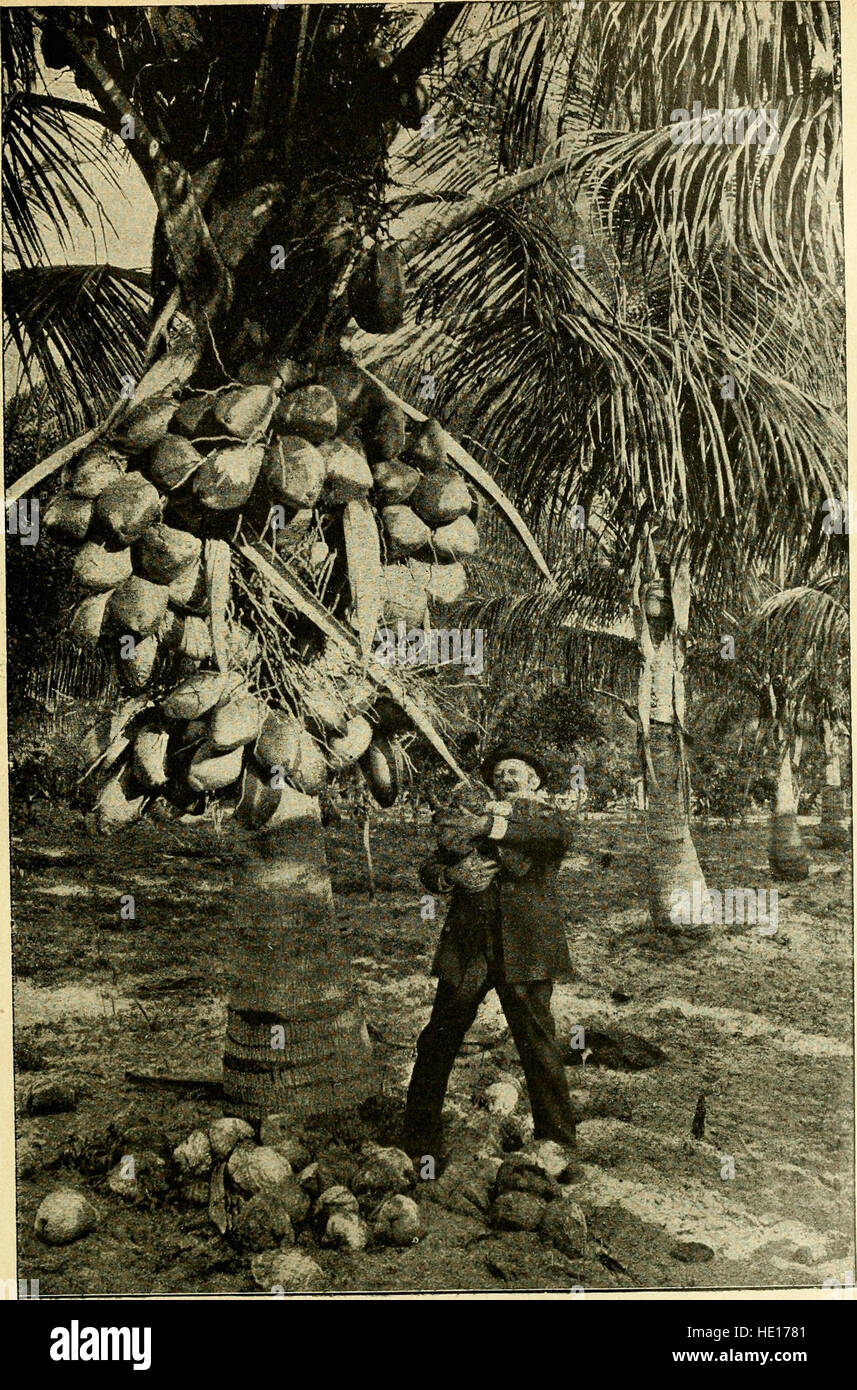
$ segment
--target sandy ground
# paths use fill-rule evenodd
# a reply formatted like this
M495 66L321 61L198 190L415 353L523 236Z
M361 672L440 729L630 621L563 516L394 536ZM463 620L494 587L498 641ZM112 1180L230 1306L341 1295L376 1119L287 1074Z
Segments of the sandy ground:
M530 1233L497 1234L478 1216L452 1212L422 1192L425 1237L405 1251L320 1252L332 1289L821 1287L826 1279L854 1279L852 949L850 863L818 848L813 824L804 827L815 861L806 883L780 886L779 929L770 936L746 925L720 928L707 945L676 953L651 942L645 932L643 830L637 823L583 820L578 843L564 870L568 930L577 977L554 991L554 1012L563 1038L582 1023L593 1051L568 1073L580 1110L579 1149L586 1176L575 1192L589 1223L589 1254L573 1264ZM206 1090L176 1092L130 1085L125 1070L157 1069L217 1077L230 963L230 831L144 824L119 840L93 840L80 818L43 809L13 842L19 1185L19 1277L39 1278L41 1294L251 1290L249 1258L230 1249L200 1211L170 1198L156 1209L127 1205L105 1187L105 1136L144 1122L162 1129L173 1144L222 1111ZM374 1137L392 1143L418 1031L428 1016L433 989L428 970L439 923L422 922L416 867L430 844L430 831L391 817L377 823L373 837L379 896L368 900L359 826L346 823L327 832L338 911L384 1080ZM494 995L482 1008L450 1086L449 1113L454 1155L463 1156L483 1137L487 1118L477 1101L502 1069L522 1076ZM758 824L732 829L697 827L695 838L709 885L767 887L766 827ZM60 1185L83 1190L100 1213L96 1230L68 1247L45 1247L33 1234L34 1213L45 1194ZM69 1081L79 1089L75 1109L56 1114L25 1114L27 1087L48 1080ZM707 1113L701 1138L691 1128L700 1095ZM134 921L119 914L124 894L135 896Z

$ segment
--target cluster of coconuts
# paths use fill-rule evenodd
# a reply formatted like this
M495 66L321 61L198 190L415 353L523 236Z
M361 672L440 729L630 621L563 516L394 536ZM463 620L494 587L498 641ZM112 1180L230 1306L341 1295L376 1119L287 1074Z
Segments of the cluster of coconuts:
M378 548L384 555L382 621L422 625L429 621L428 603L454 603L467 588L463 562L475 554L480 540L470 514L475 502L462 476L448 467L442 431L434 420L412 427L401 409L347 360L318 373L292 360L256 359L244 363L235 382L217 390L153 394L128 409L113 434L83 451L65 470L62 489L47 509L44 523L59 537L79 546L73 573L82 595L69 624L74 641L108 648L131 697L120 712L98 722L81 753L108 775L96 807L105 829L137 817L150 799L166 796L183 807L242 783L238 811L255 827L267 823L290 788L316 796L332 771L358 761L378 802L390 806L397 795L402 760L392 732L367 704L350 710L319 696L305 725L287 710L269 708L249 687L247 674L258 652L252 633L226 616L229 583L224 538L233 535L241 518L251 534L266 535L285 555L307 534L317 515L359 504L379 529Z

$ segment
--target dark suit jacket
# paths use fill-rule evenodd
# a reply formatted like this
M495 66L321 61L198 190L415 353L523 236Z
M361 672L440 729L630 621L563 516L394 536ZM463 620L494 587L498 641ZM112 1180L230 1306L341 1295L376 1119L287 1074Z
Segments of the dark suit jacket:
M432 973L460 988L471 960L484 950L493 926L500 934L505 978L509 983L564 978L571 976L571 962L563 925L564 913L557 882L559 866L573 839L573 820L558 809L538 800L515 800L503 839L480 838L473 847L481 855L501 863L501 870L485 893L475 895L455 887L432 967ZM440 881L441 871L456 859L440 850L421 866L420 879L432 893L443 891Z

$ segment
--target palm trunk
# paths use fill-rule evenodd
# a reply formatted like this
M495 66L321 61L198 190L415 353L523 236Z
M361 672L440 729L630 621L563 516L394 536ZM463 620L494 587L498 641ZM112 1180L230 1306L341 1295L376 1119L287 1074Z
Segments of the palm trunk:
M791 744L787 738L781 742L781 756L771 828L769 852L769 863L772 876L780 880L803 880L809 875L809 859L798 824L791 763L792 755Z
M261 833L235 832L244 838L247 853L236 874L233 899L233 921L237 947L229 1008L223 1068L226 1112L256 1121L272 1112L303 1117L340 1112L358 1105L372 1091L371 1047L349 977L349 964L335 927L332 894L317 799L292 795L293 815Z
M682 743L685 706L684 677L684 641L687 628L690 594L689 568L686 556L673 571L670 596L664 596L663 617L646 618L646 603L637 591L634 602L636 626L642 658L638 694L638 710L642 732L643 769L646 791L644 811L648 848L648 899L652 925L657 933L708 936L711 923L693 905L705 904L707 888L689 828L690 791Z
M819 834L821 844L826 848L845 848L851 843L850 819L847 813L846 798L841 783L841 762L835 732L830 720L823 720L825 759L825 785L822 792Z

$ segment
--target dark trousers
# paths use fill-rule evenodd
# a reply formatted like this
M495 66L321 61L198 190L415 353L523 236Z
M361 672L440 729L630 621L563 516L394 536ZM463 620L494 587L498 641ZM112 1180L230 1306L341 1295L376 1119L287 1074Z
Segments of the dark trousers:
M431 1153L439 1138L443 1103L453 1064L482 1000L492 987L496 989L525 1073L534 1124L534 1138L555 1140L568 1145L575 1143L575 1122L550 1007L552 981L510 983L488 975L481 989L464 991L440 979L431 1016L417 1043L417 1057L409 1087L405 1117L405 1140L409 1148Z

